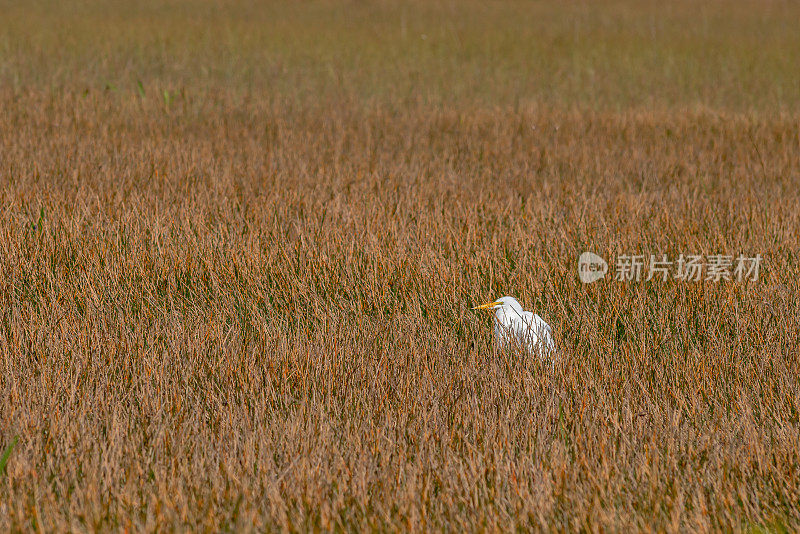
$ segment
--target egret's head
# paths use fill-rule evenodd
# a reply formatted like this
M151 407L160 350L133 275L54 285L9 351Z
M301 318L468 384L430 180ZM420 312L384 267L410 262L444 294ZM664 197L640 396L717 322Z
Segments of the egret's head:
M513 310L516 314L521 314L523 310L522 306L519 303L514 297L504 296L498 300L477 306L471 309L476 310L484 309L485 310L494 311L497 316L510 314Z

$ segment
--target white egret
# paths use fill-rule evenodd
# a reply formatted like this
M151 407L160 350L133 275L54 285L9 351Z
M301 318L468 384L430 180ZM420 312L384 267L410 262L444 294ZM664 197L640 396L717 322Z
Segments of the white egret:
M551 356L555 351L555 344L553 340L551 327L538 315L528 311L524 311L519 302L514 297L506 296L495 301L471 308L475 310L486 310L493 311L495 316L494 326L495 332L495 342L499 349L511 345L520 346L543 358Z

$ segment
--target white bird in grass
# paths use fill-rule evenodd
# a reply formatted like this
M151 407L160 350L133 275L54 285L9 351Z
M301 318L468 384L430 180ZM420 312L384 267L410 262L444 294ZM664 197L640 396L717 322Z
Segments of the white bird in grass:
M553 340L551 327L538 315L528 311L524 311L519 302L514 297L506 296L495 301L477 306L472 310L486 310L493 311L495 316L494 326L495 332L495 342L499 349L509 346L519 346L542 358L549 357L555 352L555 344Z

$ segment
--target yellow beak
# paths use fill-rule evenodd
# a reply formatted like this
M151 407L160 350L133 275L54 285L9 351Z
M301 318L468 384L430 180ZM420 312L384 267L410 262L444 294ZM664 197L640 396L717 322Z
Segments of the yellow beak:
M500 305L500 302L494 301L496 302L491 302L484 304L471 308L473 310L490 310Z

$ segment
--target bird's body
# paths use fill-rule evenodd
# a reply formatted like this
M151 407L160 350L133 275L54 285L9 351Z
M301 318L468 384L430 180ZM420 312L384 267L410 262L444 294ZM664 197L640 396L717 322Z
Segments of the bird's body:
M555 351L555 344L553 340L551 327L538 315L528 311L524 311L522 307L515 298L508 296L472 309L484 309L493 311L495 316L494 326L495 334L495 342L498 348L503 348L516 346L521 347L540 357L550 357Z

